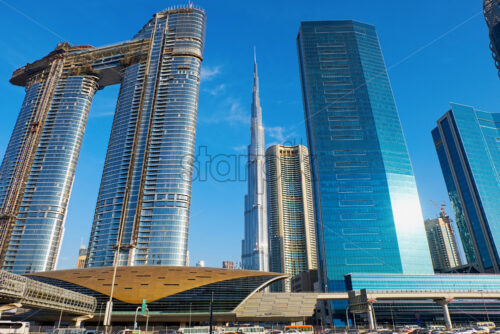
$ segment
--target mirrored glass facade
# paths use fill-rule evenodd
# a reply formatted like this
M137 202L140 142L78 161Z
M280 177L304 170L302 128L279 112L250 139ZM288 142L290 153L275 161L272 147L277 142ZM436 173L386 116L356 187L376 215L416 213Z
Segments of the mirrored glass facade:
M498 246L500 235L500 208L497 203L500 196L500 121L500 114L489 113L476 110L472 107L452 103L450 110L438 120L437 126L432 132L433 138L457 224L468 263L476 265L481 272L499 272L499 251Z
M116 246L120 243L119 264L124 265L186 265L191 187L192 165L194 153L198 97L205 28L205 14L203 10L192 8L180 8L157 13L133 39L138 40L147 39L151 41L146 59L125 69L103 172L88 249L87 266L91 267L112 265Z
M20 273L51 270L55 267L63 234L65 217L82 139L93 97L97 90L112 84L122 85L110 140L90 243L91 247L87 261L93 266L113 263L114 248L120 239L122 264L186 264L187 236L198 92L205 27L205 12L190 5L186 8L176 8L155 14L153 18L132 40L98 48L87 45L73 46L66 42L61 43L46 56L15 71L9 82L26 88L26 95L0 170L0 261L2 269Z
M73 75L69 67L73 54L82 50L68 50L68 45L62 43L46 57L41 60L17 70L11 80L13 84L26 87L26 95L0 169L0 211L1 269L20 274L30 272L51 270L55 267L64 230L64 222L79 152L92 100L98 86L98 77L94 75Z
M318 236L321 289L332 291L345 291L344 275L355 272L368 273L433 273L432 267L415 180L377 35L373 26L353 21L320 21L316 22L302 22L297 39L300 71L302 84L306 126L310 155Z

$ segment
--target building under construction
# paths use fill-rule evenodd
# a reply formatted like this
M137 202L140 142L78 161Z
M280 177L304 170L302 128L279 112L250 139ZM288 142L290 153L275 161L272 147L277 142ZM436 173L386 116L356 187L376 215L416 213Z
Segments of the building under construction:
M111 265L116 247L121 248L120 257L129 264L183 264L187 247L187 235L191 186L192 159L185 159L193 156L198 95L205 28L205 14L203 10L190 7L170 9L157 13L132 40L123 43L97 48L90 46L73 46L66 42L60 44L46 56L15 71L11 79L12 84L25 87L26 95L0 169L0 260L2 269L18 273L52 270L56 264L64 228L64 222L78 157L91 103L96 91L112 84L121 84L95 216L87 261L90 266ZM143 214L153 210L157 205L170 212L168 217ZM158 239L148 237L151 232L155 232ZM156 242L160 239L164 240L161 248Z

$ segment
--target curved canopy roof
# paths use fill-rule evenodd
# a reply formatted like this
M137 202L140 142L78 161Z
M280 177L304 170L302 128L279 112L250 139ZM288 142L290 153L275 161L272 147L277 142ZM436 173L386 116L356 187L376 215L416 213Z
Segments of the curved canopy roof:
M285 274L243 270L234 270L213 268L195 267L161 266L122 266L117 268L117 273L113 298L131 304L141 304L142 299L146 299L148 303L195 288L218 282L242 278L261 277L270 277L264 285L268 284L277 279L286 278ZM49 278L67 282L87 288L109 296L110 292L113 272L113 267L100 267L96 268L75 269L33 273L28 275Z

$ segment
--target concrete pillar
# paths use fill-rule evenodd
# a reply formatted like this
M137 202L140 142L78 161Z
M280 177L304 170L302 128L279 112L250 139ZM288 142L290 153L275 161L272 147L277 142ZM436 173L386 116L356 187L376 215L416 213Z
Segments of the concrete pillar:
M2 312L3 312L15 309L22 307L22 304L20 303L11 303L9 304L1 305L0 308L0 318L2 314Z
M93 315L84 315L82 316L76 317L72 319L74 327L79 327L81 326L81 322L93 318Z
M445 323L447 330L451 330L452 328L452 324L448 306L449 302L453 300L454 299L439 299L441 300L436 300L437 303L442 306L443 310L444 317Z
M372 330L376 330L377 327L375 322L374 311L372 303L368 303L368 314L369 329Z

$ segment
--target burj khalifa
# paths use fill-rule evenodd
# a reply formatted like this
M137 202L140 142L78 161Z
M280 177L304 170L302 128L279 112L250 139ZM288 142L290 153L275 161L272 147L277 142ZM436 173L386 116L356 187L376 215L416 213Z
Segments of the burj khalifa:
M251 123L251 142L248 148L248 192L245 198L245 224L244 239L242 242L242 265L243 269L265 271L269 271L268 240L268 233L266 191L265 151L264 128L262 124L262 110L260 105L259 92L259 78L258 78L256 57L254 55L253 93L252 100Z

